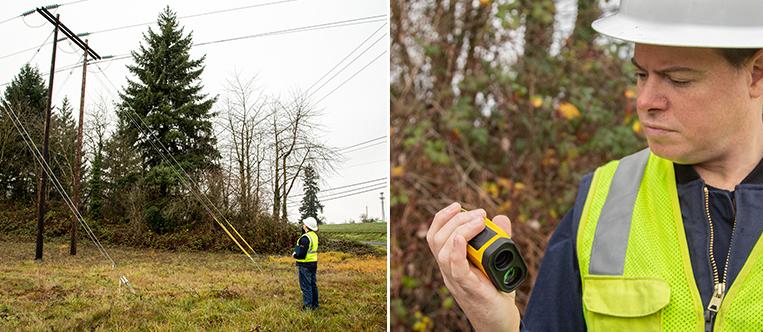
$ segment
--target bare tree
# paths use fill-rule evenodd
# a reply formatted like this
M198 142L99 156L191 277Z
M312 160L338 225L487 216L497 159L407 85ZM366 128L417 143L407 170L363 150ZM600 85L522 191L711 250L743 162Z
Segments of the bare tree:
M225 122L224 129L228 135L231 154L229 169L232 180L238 182L235 188L236 200L239 210L245 213L255 212L259 210L259 176L262 163L262 153L258 148L262 145L259 125L266 121L268 116L265 112L266 99L255 86L256 75L244 81L237 72L227 83L226 96L223 101L225 109Z
M319 114L310 101L304 94L294 93L288 105L277 100L273 104L275 116L281 119L281 125L279 129L277 119L273 120L273 128L276 156L275 160L274 203L273 209L274 215L286 221L287 215L287 199L295 183L304 167L308 164L312 164L319 169L325 171L334 171L334 162L339 159L338 153L332 148L318 141L317 132L321 129L316 120Z

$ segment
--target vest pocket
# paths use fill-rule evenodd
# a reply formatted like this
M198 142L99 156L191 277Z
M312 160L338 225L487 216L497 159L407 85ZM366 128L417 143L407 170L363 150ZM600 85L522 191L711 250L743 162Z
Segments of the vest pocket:
M586 316L586 322L589 331L661 331L660 311L670 302L670 287L666 281L656 278L640 278L616 276L586 276L584 280L583 295L583 301L585 308L588 312Z

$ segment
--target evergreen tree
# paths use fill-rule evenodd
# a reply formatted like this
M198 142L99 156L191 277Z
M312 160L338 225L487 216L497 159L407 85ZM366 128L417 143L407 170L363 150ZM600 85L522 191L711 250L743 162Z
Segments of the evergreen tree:
M319 224L323 224L323 220L319 219L318 212L322 213L323 211L324 205L319 202L317 195L320 190L318 186L319 176L312 166L310 164L304 168L303 180L304 196L302 200L302 204L298 211L301 213L300 221L308 217L312 217L316 219Z
M216 150L211 119L211 109L216 99L203 94L200 80L205 56L195 60L190 58L192 39L191 33L185 34L179 25L175 13L166 7L158 19L158 30L148 29L138 51L131 52L135 64L128 66L129 72L135 76L135 80L128 80L127 86L120 96L122 100L118 114L122 122L131 124L130 128L123 125L124 134L139 151L145 175L143 179L149 191L148 201L154 204L146 209L149 226L156 231L172 230L172 222L181 218L166 218L162 214L166 205L173 199L190 199L189 195L179 186L179 176L174 170L174 161L166 162L151 144L159 145L155 140L159 142L190 176L195 177L213 168L220 153ZM147 133L142 133L134 127L139 123Z
M77 137L77 128L73 116L73 109L68 97L64 97L61 106L56 109L51 118L50 149L50 164L54 173L66 190L71 195L73 188L73 182Z
M102 217L102 211L104 192L103 169L103 143L102 138L98 137L91 170L88 185L89 198L88 211L89 216L94 220L100 220Z
M33 200L35 196L36 184L39 168L32 155L10 118L9 112L13 111L30 134L32 139L39 144L42 140L43 116L47 101L47 90L46 85L38 69L26 63L4 91L0 105L4 109L0 113L0 166L0 191L3 197L8 197L15 200Z

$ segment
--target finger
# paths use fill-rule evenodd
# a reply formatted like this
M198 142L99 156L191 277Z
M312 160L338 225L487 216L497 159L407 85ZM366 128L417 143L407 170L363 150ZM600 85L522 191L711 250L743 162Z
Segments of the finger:
M503 230L510 236L511 236L512 232L512 228L510 219L507 216L503 215L497 215L492 219L493 223L494 223Z
M466 239L461 235L455 234L452 239L452 249L449 258L449 263L451 274L454 280L462 286L470 279L473 279L471 267L467 257Z
M453 240L453 250L450 256L450 268L453 282L458 285L459 289L468 296L484 297L488 294L498 292L484 273L468 261L466 254L466 248L467 242L465 238L460 235L454 235Z
M445 242L451 238L451 234L459 227L470 222L479 221L483 223L482 220L486 214L484 210L480 209L467 212L461 212L452 218L434 235L433 242L435 248L439 248L443 246Z
M455 202L441 210L436 213L431 224L427 233L427 241L430 245L430 249L432 248L433 238L436 233L441 229L443 225L460 211L461 207L458 202ZM433 253L436 251L432 249Z
M443 271L445 275L451 275L450 266L452 256L462 257L466 260L466 249L465 245L462 249L454 249L453 244L453 237L458 236L472 238L482 230L485 226L484 222L480 219L472 219L471 221L458 227L438 250L436 256L439 267Z

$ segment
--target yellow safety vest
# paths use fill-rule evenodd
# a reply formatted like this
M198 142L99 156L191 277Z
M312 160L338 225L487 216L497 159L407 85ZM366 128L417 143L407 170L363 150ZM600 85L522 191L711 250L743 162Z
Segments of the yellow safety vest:
M594 174L582 213L577 235L577 250L583 290L583 312L589 331L705 331L704 309L694 278L677 193L673 163L652 154L648 149L598 168ZM726 294L716 316L714 331L763 331L763 245L759 239L733 284Z
M318 239L317 234L313 231L309 231L301 236L307 236L310 241L308 248L308 251L304 259L297 259L297 262L317 262L318 256ZM299 245L299 241L301 237L297 241L297 245Z

